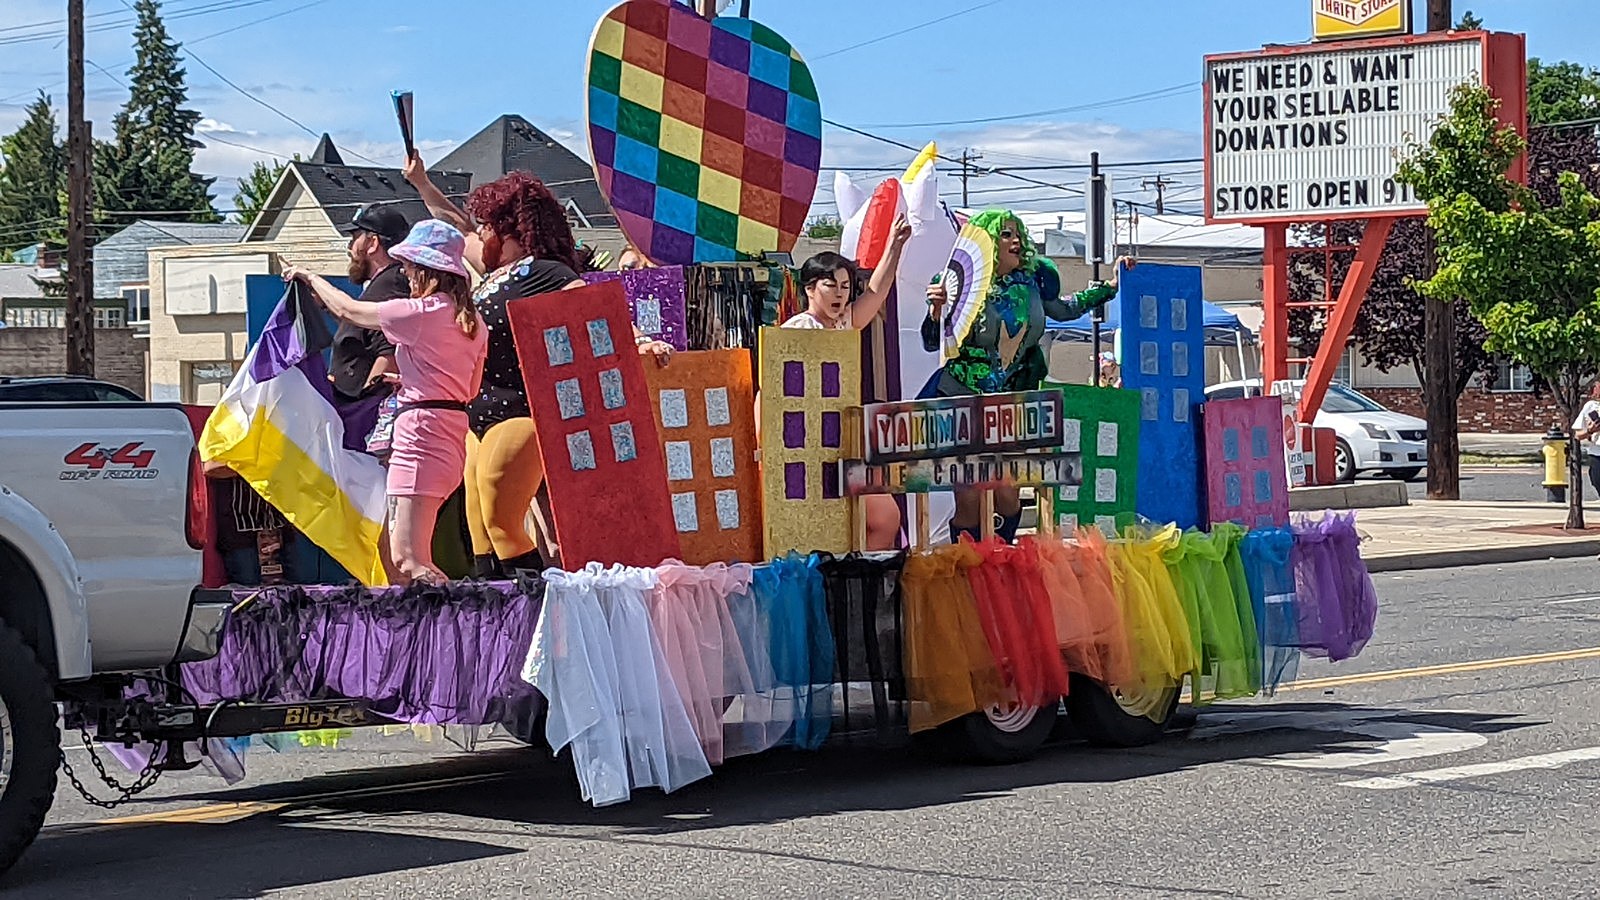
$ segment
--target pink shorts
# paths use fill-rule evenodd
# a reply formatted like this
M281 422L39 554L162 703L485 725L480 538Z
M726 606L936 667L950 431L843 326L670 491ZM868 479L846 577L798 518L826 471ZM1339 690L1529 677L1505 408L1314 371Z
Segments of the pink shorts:
M400 414L395 423L387 474L387 493L391 496L417 496L442 499L448 497L462 484L466 457L465 437L468 429L468 416L464 411L432 409L411 409Z

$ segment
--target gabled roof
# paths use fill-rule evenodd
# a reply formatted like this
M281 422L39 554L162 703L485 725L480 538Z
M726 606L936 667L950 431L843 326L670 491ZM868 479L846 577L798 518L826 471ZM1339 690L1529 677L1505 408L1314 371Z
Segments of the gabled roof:
M334 229L348 221L360 206L377 203L395 204L409 222L414 223L428 217L426 206L398 169L323 164L307 161L294 161L289 163L260 214L243 236L243 240L261 240L270 230L276 216L284 211L293 187L301 185L327 217L331 236ZM429 178L451 199L462 203L470 189L471 177L466 173L447 174L432 170ZM298 238L313 237L302 233Z
M49 281L58 280L59 274L52 270L41 270L32 265L18 264L0 264L0 301L7 299L36 299L45 295L34 279Z
M245 229L244 225L223 223L215 224L139 220L98 243L93 248L94 274L94 297L99 298L118 298L123 285L148 283L148 252L151 248L184 245L233 243L243 237Z
M459 146L436 164L436 169L447 172L471 173L473 186L491 182L512 171L528 171L543 181L560 200L573 202L589 227L615 227L616 220L600 191L590 164L565 146L518 115L504 115Z
M328 133L323 133L309 160L311 163L334 165L343 165L344 161Z

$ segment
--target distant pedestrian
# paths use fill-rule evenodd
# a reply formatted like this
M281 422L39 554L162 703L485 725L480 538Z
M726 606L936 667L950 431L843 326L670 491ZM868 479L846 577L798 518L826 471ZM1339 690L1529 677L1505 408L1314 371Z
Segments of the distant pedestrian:
M1600 379L1591 387L1590 398L1580 410L1572 426L1575 437L1583 443L1590 483L1594 486L1597 496L1600 496ZM1581 485L1574 485L1574 489L1581 493Z

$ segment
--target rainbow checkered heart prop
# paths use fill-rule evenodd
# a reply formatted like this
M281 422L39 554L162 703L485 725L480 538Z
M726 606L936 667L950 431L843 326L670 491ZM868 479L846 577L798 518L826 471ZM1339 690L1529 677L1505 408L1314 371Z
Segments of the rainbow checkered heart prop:
M626 236L657 265L731 261L792 249L803 228L816 188L821 155L821 115L816 88L806 64L791 44L767 27L742 18L706 20L672 0L627 0L601 19L590 48L588 111L591 154L597 177Z

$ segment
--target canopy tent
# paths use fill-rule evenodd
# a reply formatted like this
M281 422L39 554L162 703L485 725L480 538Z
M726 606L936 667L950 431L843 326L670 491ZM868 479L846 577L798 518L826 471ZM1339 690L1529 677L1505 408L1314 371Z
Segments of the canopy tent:
M1241 343L1256 343L1255 335L1232 313L1217 305L1202 301L1206 345L1217 347L1235 347ZM1047 321L1047 328L1052 339L1076 342L1092 342L1093 329L1092 312L1069 322ZM1111 333L1120 328L1120 306L1113 302L1105 306L1106 318L1101 324L1102 340L1109 340Z

